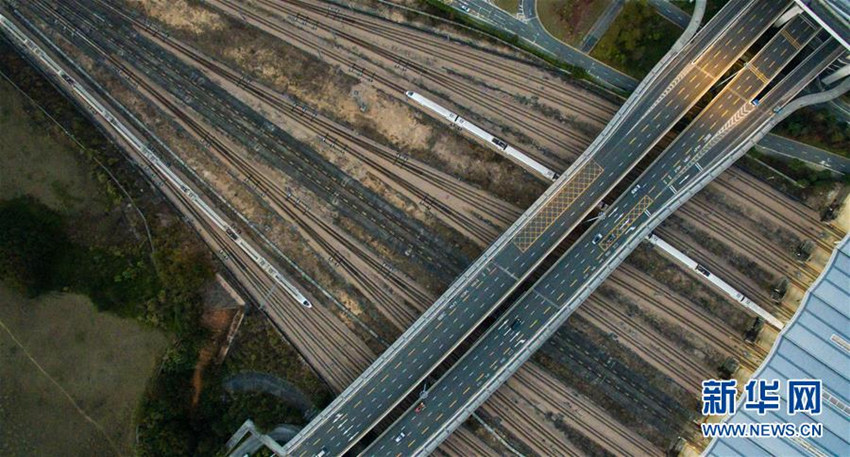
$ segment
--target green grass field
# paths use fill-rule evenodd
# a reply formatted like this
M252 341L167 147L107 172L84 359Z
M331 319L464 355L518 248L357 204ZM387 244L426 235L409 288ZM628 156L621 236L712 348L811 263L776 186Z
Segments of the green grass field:
M671 47L683 31L660 16L651 5L647 4L646 0L634 0L626 3L623 9L591 52L592 56L638 79L643 78Z
M0 283L0 436L0 456L110 456L131 454L134 441L134 415L147 381L169 342L165 334L131 320L97 312L91 301L81 295L54 293L28 298ZM111 238L114 227L110 199L78 148L66 138L50 134L53 124L40 117L22 95L3 78L0 82L0 200L28 196L76 224L68 230L74 239L84 233L89 240Z
M579 46L584 36L590 29L608 5L609 0L539 0L536 2L538 16L545 29L555 37L573 46Z
M495 0L494 2L496 6L512 14L516 14L518 12L519 4L520 0Z
M87 167L81 166L79 154L70 148L70 141L59 141L45 132L45 128L52 126L47 122L34 122L25 108L25 99L5 79L0 79L0 156L0 198L7 199L23 195L30 195L54 210L64 213L86 211L103 212L107 206L107 201L100 192L96 182L92 179Z
M115 456L117 449L123 455L130 454L134 440L133 414L146 384L168 342L164 334L130 320L98 312L86 297L70 294L48 294L35 299L28 299L0 285L0 353L0 456Z

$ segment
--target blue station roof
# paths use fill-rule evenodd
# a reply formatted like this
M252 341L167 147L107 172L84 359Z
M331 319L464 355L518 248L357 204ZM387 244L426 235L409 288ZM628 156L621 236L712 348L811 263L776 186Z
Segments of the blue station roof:
M770 353L752 378L769 380L780 379L781 411L760 416L755 412L741 408L741 397L736 413L725 420L730 423L801 422L818 422L823 424L823 437L814 439L746 438L715 438L704 452L704 456L815 456L850 456L850 235L841 241L821 275L805 295L795 315L785 328ZM786 415L786 387L788 379L819 379L823 380L822 413L814 417L799 413L793 416Z

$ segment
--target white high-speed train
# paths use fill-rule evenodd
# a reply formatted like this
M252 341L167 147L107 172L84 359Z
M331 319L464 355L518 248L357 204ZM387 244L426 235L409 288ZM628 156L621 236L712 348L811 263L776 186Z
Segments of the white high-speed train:
M233 241L264 271L293 298L304 307L311 308L312 304L301 292L247 242L214 210L201 198L149 148L108 110L108 109L72 78L49 56L35 43L27 38L16 25L0 14L0 28L7 31L9 35L30 50L33 55L55 74L68 84L73 92L77 94L91 109L107 121L124 140L145 157L149 164L159 172L175 186L221 230Z
M553 181L558 178L560 174L549 169L522 152L511 146L501 139L493 135L455 113L425 97L413 91L407 91L406 96L419 104L435 112L452 123L467 131L491 145L502 151L507 155L523 164L541 175Z

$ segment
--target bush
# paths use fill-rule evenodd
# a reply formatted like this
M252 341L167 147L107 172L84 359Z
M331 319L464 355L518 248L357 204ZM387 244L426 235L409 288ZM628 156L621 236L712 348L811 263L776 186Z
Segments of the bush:
M682 31L658 15L654 8L644 0L638 0L625 3L623 9L611 25L608 31L599 41L591 53L594 56L637 78L641 78L648 73L657 62L666 54Z
M53 282L54 260L69 250L71 245L65 233L61 216L31 197L20 197L0 202L0 278L16 290L29 296L34 296L48 290Z
M845 157L850 157L850 126L827 108L805 107L793 113L784 121L776 127L776 132L780 134L830 151Z

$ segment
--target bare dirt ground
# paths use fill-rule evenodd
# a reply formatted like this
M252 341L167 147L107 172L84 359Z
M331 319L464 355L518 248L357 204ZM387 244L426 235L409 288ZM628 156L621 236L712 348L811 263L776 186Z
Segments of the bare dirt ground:
M200 350L198 359L192 379L192 383L194 390L192 400L192 407L197 406L203 387L203 373L205 369L218 353L229 328L232 320L237 311L233 309L217 308L206 308L202 317L202 324L210 333L210 337L205 346Z

